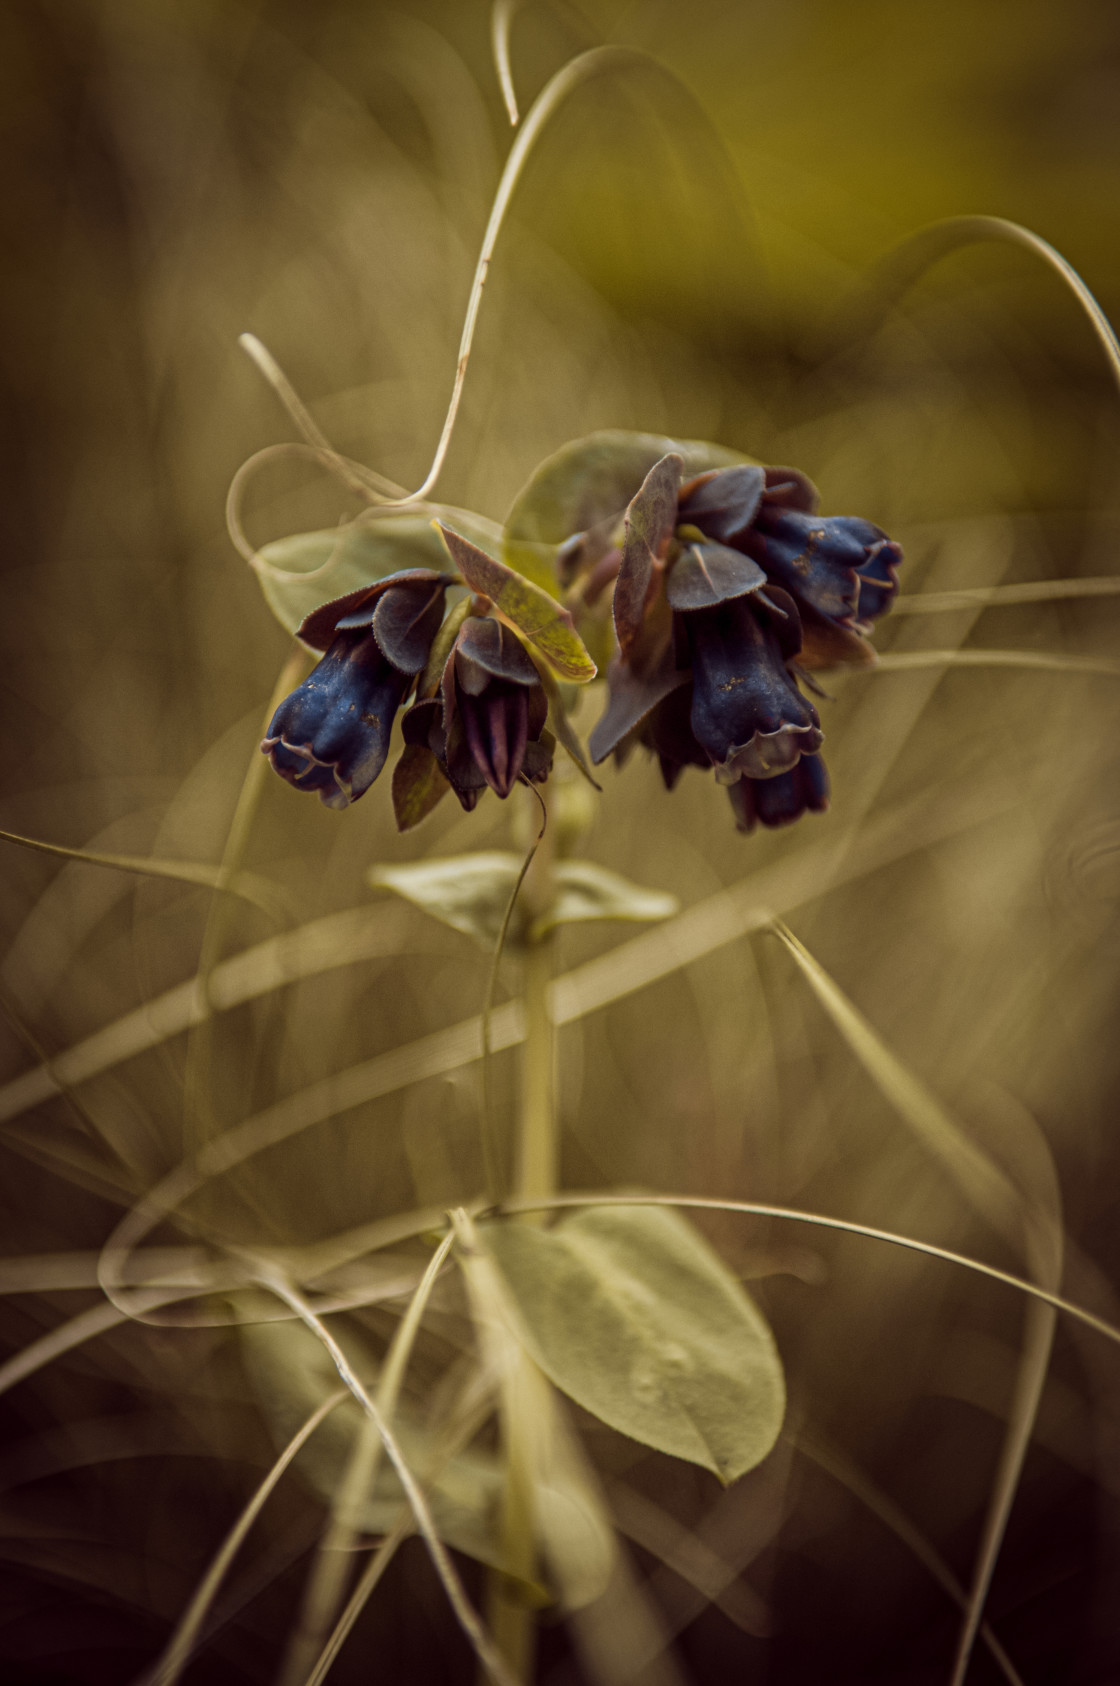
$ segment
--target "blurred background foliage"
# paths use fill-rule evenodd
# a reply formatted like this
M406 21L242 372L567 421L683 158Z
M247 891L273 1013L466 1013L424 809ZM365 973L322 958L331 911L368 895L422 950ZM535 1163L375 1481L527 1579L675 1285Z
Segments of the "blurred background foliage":
M5 422L4 827L71 846L217 863L287 642L224 532L224 493L242 460L293 430L236 340L248 328L271 348L337 448L409 486L424 477L447 400L470 275L509 136L480 4L279 0L11 0L0 16ZM872 518L906 546L906 594L1115 573L1117 397L1091 329L1053 273L1006 245L966 249L935 266L872 337L833 355L823 328L876 257L932 219L981 211L1021 221L1055 244L1120 318L1120 12L1106 0L745 0L525 7L515 21L513 63L523 108L565 58L605 39L646 49L660 66L596 78L545 133L501 237L441 497L499 520L538 460L567 439L606 425L711 439L813 475L827 511ZM584 854L691 904L785 863L790 923L880 1032L1023 1187L1062 1186L1069 1294L1115 1320L1116 1239L1117 679L1098 672L931 666L838 676L823 711L835 804L791 833L736 836L724 796L695 773L670 797L644 761L608 775ZM1024 1307L1003 1289L872 1243L729 1217L703 1225L764 1304L790 1373L789 1437L769 1462L730 1489L582 1420L648 1597L644 1628L619 1605L543 1633L541 1680L947 1681L959 1611L885 1517L893 1505L967 1584L1012 1400ZM222 954L333 912L379 908L384 951L217 1015L205 1038L178 1036L3 1124L5 1257L98 1249L123 1209L180 1158L186 1096L226 1127L316 1081L477 1011L488 962L465 941L367 889L370 865L515 842L515 802L439 812L418 835L398 839L383 787L341 817L269 780L247 860L284 893L284 919L225 902ZM621 1184L776 1201L894 1227L1022 1269L860 1070L776 941L731 941L562 1033L565 1184ZM0 1657L11 1686L132 1679L151 1661L272 1449L237 1348L215 1312L212 1329L114 1329L13 1386L2 1401ZM1102 1682L1120 1669L1120 1360L1099 1338L1062 1324L988 1613L1024 1681ZM4 848L3 1056L10 1079L193 976L212 899L209 892ZM232 1239L289 1246L479 1190L476 1072L468 1066L339 1113L226 1178L205 1215ZM188 1680L271 1681L323 1511L295 1476L282 1482L230 1586L224 1621ZM331 1677L460 1682L474 1666L417 1541L404 1548ZM1117 650L1115 597L896 615L877 638L893 654L964 646L1108 660ZM335 481L283 457L260 470L244 512L255 543L355 513ZM98 1299L66 1276L3 1301L3 1335L13 1355ZM463 1335L451 1301L411 1385L431 1386ZM565 967L621 940L595 926L562 937ZM610 1658L596 1623L631 1635L634 1672ZM376 1346L396 1320L377 1306L356 1316ZM982 1650L969 1680L1003 1678Z

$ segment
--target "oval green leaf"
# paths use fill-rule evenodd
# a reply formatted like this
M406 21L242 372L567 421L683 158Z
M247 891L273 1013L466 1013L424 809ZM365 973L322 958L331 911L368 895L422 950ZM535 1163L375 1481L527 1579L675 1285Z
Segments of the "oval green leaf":
M366 878L372 887L390 889L441 922L474 938L491 950L496 943L507 907L523 858L508 851L489 851L371 869Z
M305 617L321 605L399 571L421 567L446 570L446 552L431 524L434 516L451 520L480 542L496 543L498 529L484 518L467 511L421 503L402 511L373 512L343 527L297 534L264 545L252 560L267 603L284 627L294 634Z
M772 1334L750 1297L696 1229L669 1207L589 1207L548 1230L508 1221L480 1229L517 1301L533 1357L559 1388L607 1424L638 1441L711 1470L727 1484L759 1463L771 1451L780 1430L785 1408L784 1376Z
M620 520L652 466L670 452L682 456L685 480L708 469L732 466L750 459L719 445L697 440L678 441L665 436L606 429L568 443L539 466L513 503L503 537L503 557L511 567L555 594L558 590L555 568L555 549L567 539Z
M558 893L552 908L538 918L533 927L533 934L541 934L561 924L598 920L652 921L672 917L679 909L678 899L671 894L641 886L591 861L565 860L557 863L555 870Z

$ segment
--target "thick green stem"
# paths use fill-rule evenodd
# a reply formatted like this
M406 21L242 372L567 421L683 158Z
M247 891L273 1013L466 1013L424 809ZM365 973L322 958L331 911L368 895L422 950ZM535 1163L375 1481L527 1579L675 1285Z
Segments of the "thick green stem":
M549 992L553 971L554 945L552 932L526 945L523 961L523 999L526 1033L521 1053L520 1096L520 1120L514 1194L521 1199L547 1198L556 1192L559 1169L559 1142L556 1113L555 1048L554 1028L549 1009Z
M550 1011L549 993L554 969L554 933L550 931L527 937L522 953L522 991L526 1033L520 1059L520 1098L514 1172L514 1197L526 1200L551 1198L556 1192L559 1175L559 1137L556 1101L555 1030ZM490 1576L488 1614L495 1640L519 1682L532 1681L537 1627L529 1589L538 1579L532 1461L527 1441L530 1428L522 1412L507 1409L503 1423L506 1478L501 1524L503 1551L510 1573ZM548 908L555 897L551 840L547 832L525 880L524 896L530 920ZM523 1216L521 1222L544 1222L544 1213Z

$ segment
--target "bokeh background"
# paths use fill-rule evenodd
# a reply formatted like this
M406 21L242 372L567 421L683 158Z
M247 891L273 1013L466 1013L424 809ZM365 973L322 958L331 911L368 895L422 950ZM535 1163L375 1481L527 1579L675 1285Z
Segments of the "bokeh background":
M224 530L225 491L244 458L295 431L236 340L248 328L271 349L337 448L408 486L422 480L443 418L474 259L509 138L481 4L272 0L11 0L0 16L4 345L4 828L73 847L217 863L288 641ZM828 325L884 252L928 222L968 212L1010 217L1052 241L1120 318L1120 12L1107 0L747 0L526 7L514 22L513 66L523 108L565 58L605 40L644 48L660 67L597 78L555 118L527 171L497 251L441 497L499 520L540 458L599 426L708 438L811 474L828 512L866 515L904 543L906 594L1115 574L1120 400L1096 338L1054 271L1007 244L968 248L935 265L867 337L841 345ZM1116 598L1058 596L1026 604L899 613L877 636L881 650L1007 649L1053 655L1053 668L904 666L836 678L824 714L834 807L785 834L738 837L722 793L695 772L670 797L640 758L608 775L583 854L692 903L788 867L790 924L877 1029L1033 1199L1064 1214L1066 1292L1115 1320L1118 865ZM947 1682L959 1613L922 1554L969 1582L1014 1394L1025 1311L1007 1290L876 1244L731 1217L702 1226L765 1305L789 1371L791 1432L770 1462L729 1490L582 1420L589 1450L610 1483L657 1641L632 1675L582 1628L546 1621L541 1680ZM477 1010L488 966L481 950L368 889L370 865L517 842L516 802L438 812L419 833L399 839L383 787L341 817L269 781L246 859L282 893L271 915L223 900L221 955L331 913L381 921L383 952L218 1015L202 1040L180 1034L2 1125L5 1353L14 1356L98 1302L87 1264L125 1208L179 1159L190 1106L221 1127ZM0 1401L0 1675L14 1686L133 1680L152 1660L274 1447L237 1339L216 1309L208 1328L113 1328L13 1384ZM773 938L731 941L563 1032L564 1179L776 1201L907 1231L1018 1270L1026 1267L883 1100ZM987 1613L1024 1682L1102 1683L1120 1674L1120 1354L1095 1335L1061 1323ZM207 892L3 847L2 1061L11 1080L194 975L214 898ZM288 1247L479 1191L476 1072L467 1069L338 1113L227 1178L206 1216L229 1239ZM252 1535L208 1650L186 1678L221 1685L273 1680L323 1513L319 1495L291 1476ZM474 1667L418 1543L408 1544L331 1677L460 1682ZM256 544L356 513L337 481L287 456L264 464L243 515ZM465 1335L450 1302L413 1381L422 1396ZM596 927L564 938L565 967L623 940ZM376 1347L394 1325L394 1303L353 1316ZM679 1543L689 1539L727 1571L717 1595ZM981 1649L969 1681L1007 1678Z

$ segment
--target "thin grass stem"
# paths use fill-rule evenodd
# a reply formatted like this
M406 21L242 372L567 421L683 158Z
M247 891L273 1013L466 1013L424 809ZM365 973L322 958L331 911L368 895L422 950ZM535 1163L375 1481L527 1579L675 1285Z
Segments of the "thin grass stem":
M494 64L511 126L516 127L520 118L512 72L510 52L512 23L522 0L494 0L491 10L491 45Z
M426 1497L412 1473L396 1439L378 1406L354 1371L341 1347L297 1290L275 1271L265 1268L257 1279L293 1310L327 1350L343 1382L373 1423L399 1478L452 1609L477 1656L496 1686L518 1686L466 1593L455 1566L437 1533Z
M173 1686L189 1661L205 1619L237 1552L281 1477L317 1428L332 1410L348 1396L346 1388L339 1388L319 1405L288 1443L242 1512L217 1553L161 1656L150 1673L144 1676L143 1686Z

